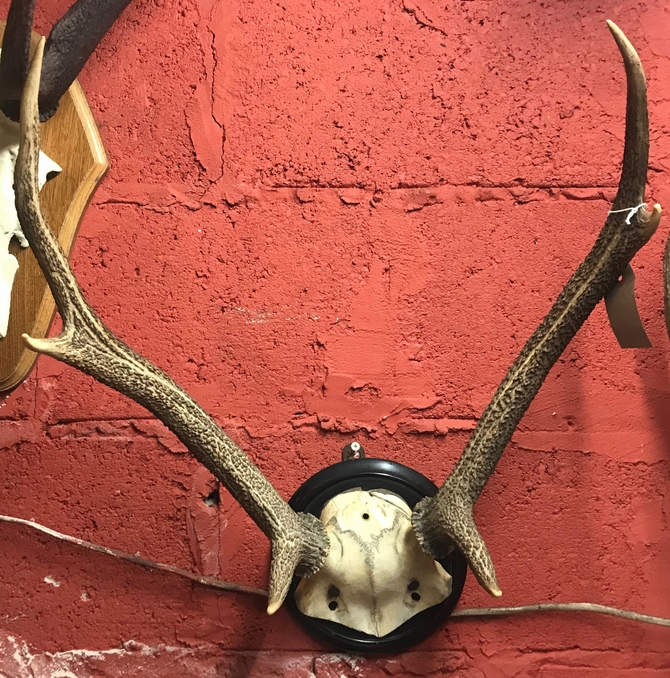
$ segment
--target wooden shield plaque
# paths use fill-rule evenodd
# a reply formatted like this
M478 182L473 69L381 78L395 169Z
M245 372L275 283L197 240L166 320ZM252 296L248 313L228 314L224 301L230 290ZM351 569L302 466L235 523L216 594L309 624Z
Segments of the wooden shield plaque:
M61 100L57 113L41 127L41 150L59 164L63 171L45 185L40 194L43 211L65 252L69 257L81 221L92 195L107 171L109 164L99 133L84 94L76 80ZM0 391L12 390L25 379L36 362L37 354L25 348L21 339L23 332L33 337L45 337L55 314L55 304L44 277L30 249L20 247L15 238L10 245L10 252L18 259L19 267L13 285L7 337L0 339ZM4 22L0 22L0 40L4 32ZM33 47L40 36L33 34Z

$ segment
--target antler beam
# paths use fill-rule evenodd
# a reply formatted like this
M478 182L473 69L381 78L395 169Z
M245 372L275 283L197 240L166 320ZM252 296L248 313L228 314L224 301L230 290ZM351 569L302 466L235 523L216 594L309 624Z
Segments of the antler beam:
M17 210L22 227L50 287L63 321L63 331L58 338L35 339L22 335L26 345L34 351L51 356L86 373L144 406L163 422L187 447L192 454L219 479L273 543L269 587L268 614L276 611L284 600L294 574L309 576L317 571L327 556L329 544L323 525L312 515L294 513L258 469L191 397L164 373L117 338L102 322L86 301L63 252L41 212L37 182L37 169L39 146L39 127L38 94L44 44L42 38L31 64L21 103L21 139L15 174Z
M661 208L656 204L651 212L642 207L647 173L649 140L645 77L638 55L621 30L612 22L607 23L623 58L627 77L626 131L623 163L619 187L612 209L592 249L565 286L551 310L530 338L504 378L480 419L456 466L435 497L423 500L414 510L413 523L416 535L425 550L437 559L456 546L463 552L480 584L495 597L501 595L490 555L473 519L473 507L523 416L554 364L597 304L613 287L633 256L652 236L660 222Z

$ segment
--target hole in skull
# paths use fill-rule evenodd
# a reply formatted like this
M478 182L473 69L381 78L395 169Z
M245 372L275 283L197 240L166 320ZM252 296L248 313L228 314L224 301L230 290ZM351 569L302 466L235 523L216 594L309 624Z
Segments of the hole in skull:
M364 520L368 520L370 516L369 515L368 513L363 513L362 517Z
M335 602L334 600L330 602L328 606L331 611L333 611L337 609L338 608L338 604L336 600Z
M330 586L327 593L328 597L333 598L337 598L340 594L340 590L334 585L330 585Z
M410 592L415 591L419 588L419 584L418 580L414 579L411 579L407 587Z
M205 497L203 499L204 504L209 507L216 506L220 505L220 496L218 487L217 487Z
M414 601L418 601L417 602L421 600L421 597L419 593L415 591L411 593L411 597Z
M53 171L49 171L46 176L46 180L47 182L50 181L55 178L59 175L59 172L55 171L51 170Z

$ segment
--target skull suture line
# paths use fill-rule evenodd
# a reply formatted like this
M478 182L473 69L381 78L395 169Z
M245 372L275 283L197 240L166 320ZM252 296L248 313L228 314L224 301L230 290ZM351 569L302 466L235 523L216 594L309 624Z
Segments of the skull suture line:
M330 540L330 550L325 562L316 574L301 581L295 593L298 610L309 616L333 621L368 634L380 637L388 634L416 614L445 600L452 593L451 577L442 566L421 549L411 526L412 511L403 499L390 492L356 490L341 493L327 503L320 516Z

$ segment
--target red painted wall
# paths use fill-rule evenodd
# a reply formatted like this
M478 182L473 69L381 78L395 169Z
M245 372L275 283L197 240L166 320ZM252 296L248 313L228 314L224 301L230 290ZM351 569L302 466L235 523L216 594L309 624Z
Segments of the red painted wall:
M90 301L114 331L182 383L244 448L287 498L313 472L337 460L344 443L359 439L371 455L408 463L439 483L451 469L496 385L594 239L615 191L623 136L624 73L604 19L617 21L640 51L649 79L652 148L649 197L670 207L670 14L664 0L587 2L385 0L135 0L80 76L111 158L111 171L87 212L73 256L74 269ZM10 676L308 676L619 677L670 676L669 630L584 614L452 622L411 653L387 659L346 658L309 639L284 610L268 620L260 599L205 590L182 580L63 544L18 526L0 525L0 672ZM476 507L477 520L491 550L507 605L549 601L591 601L670 617L670 368L662 312L661 254L668 223L635 260L640 310L655 349L620 351L600 305L549 376ZM204 504L215 482L145 410L51 359L41 358L33 375L2 403L0 430L0 510L86 539L238 582L264 586L268 545L261 533L224 491L219 508ZM45 33L70 3L40 0L35 28ZM493 604L470 577L462 599L464 607Z

